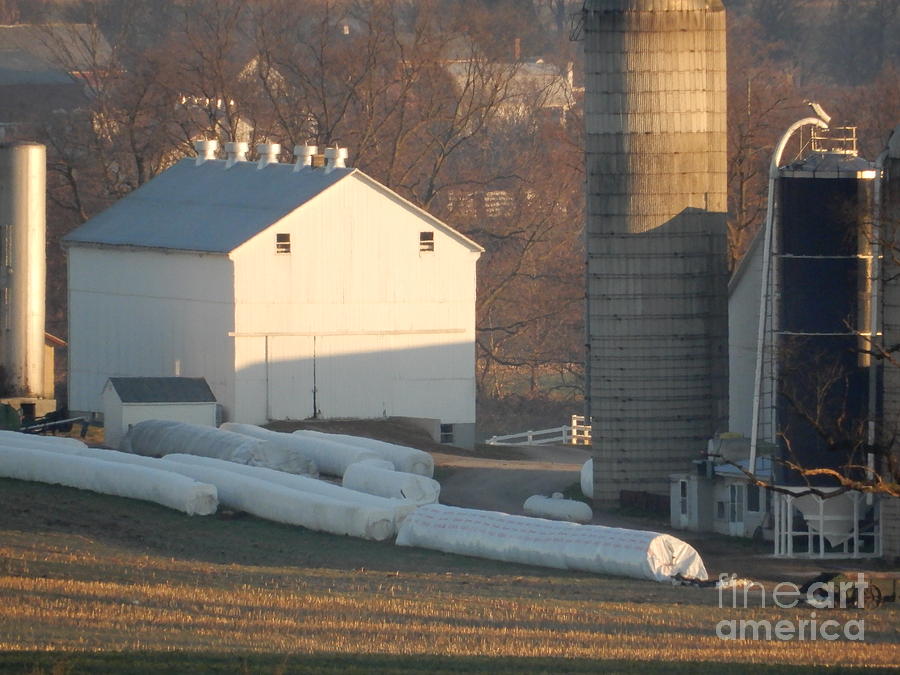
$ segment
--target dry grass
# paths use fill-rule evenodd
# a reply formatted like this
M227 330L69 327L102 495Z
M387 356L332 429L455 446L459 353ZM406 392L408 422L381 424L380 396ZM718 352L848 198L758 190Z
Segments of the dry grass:
M151 506L63 489L0 480L1 494L22 497L39 492L50 501L37 505L41 509L81 507L82 514L31 515L38 527L23 527L24 516L0 516L0 651L46 651L202 652L210 654L289 654L335 661L346 657L387 667L392 656L421 655L413 664L434 671L428 659L450 658L475 670L495 670L498 663L562 663L677 664L719 668L721 663L883 666L899 666L900 617L894 605L875 611L834 611L829 619L866 618L866 642L722 642L713 631L719 619L808 619L810 610L719 609L717 592L478 561L316 534L250 519L237 522L183 517ZM141 515L127 532L74 534L73 525L97 514L118 507L128 520ZM166 545L149 540L144 531L159 530L174 541L192 531L197 545L176 556ZM276 539L283 553L265 550L265 542ZM240 546L262 552L257 555L235 550ZM277 661L265 672L278 672ZM368 558L373 566L357 565ZM227 538L236 530L240 540Z

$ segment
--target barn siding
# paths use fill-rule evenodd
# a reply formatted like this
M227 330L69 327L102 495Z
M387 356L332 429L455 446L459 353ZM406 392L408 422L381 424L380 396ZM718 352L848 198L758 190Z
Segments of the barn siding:
M233 403L233 360L231 299L233 291L231 261L223 256L72 246L69 251L69 409L81 412L98 412L102 410L101 393L108 378L120 376L188 376L205 377L217 399L228 409Z
M313 411L313 366L315 362L316 409L325 417L379 417L385 415L440 418L449 423L474 422L474 383L475 265L478 254L398 200L371 186L356 175L338 183L231 253L235 265L237 409L245 420L309 417ZM419 232L434 231L435 252L419 252ZM276 234L291 234L291 254L276 254Z

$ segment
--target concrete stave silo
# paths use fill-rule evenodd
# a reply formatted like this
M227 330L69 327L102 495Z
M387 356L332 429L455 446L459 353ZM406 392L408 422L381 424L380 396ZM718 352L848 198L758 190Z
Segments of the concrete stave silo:
M727 413L727 349L725 12L720 0L586 0L583 13L586 62L587 276L588 394L593 436L595 500L615 504L622 489L668 494L669 473L680 470L702 451L709 437L725 428Z
M36 143L19 142L0 145L0 265L0 291L0 362L6 377L4 396L41 397L45 396L44 363L46 263L45 241L46 221L46 147Z

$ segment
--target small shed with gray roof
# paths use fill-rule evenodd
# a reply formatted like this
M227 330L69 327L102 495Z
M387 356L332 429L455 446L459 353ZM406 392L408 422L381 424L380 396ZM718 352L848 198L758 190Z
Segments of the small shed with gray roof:
M205 378L177 377L113 377L108 379L102 393L102 402L104 421L105 444L114 448L118 448L122 438L131 426L139 422L149 420L168 420L216 427L217 420L216 409L217 401Z
M205 377L229 420L255 424L284 419L410 417L437 423L460 444L473 442L475 415L475 265L482 247L363 173L334 161L321 168L298 163L279 163L270 146L263 146L258 161L246 161L240 152L217 160L207 145L204 156L181 161L64 237L69 263L69 408L81 412L100 411L100 393L110 377Z

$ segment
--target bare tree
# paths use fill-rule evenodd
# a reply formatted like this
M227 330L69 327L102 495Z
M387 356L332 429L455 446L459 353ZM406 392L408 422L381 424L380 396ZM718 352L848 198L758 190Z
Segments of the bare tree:
M0 25L9 25L17 23L20 17L20 9L16 0L0 0Z
M521 77L523 63L513 58L512 42L501 50L492 41L490 26L471 21L480 12L516 32L528 22L512 4L506 7L508 21L482 3L327 0L305 3L282 0L187 0L165 3L96 0L78 5L77 17L89 27L74 40L59 39L64 26L47 24L47 43L59 43L56 58L70 70L86 56L95 65L82 71L83 105L46 121L46 138L51 150L51 195L60 234L148 180L189 151L191 141L209 136L223 140L277 140L289 146L309 142L324 146L340 143L351 148L352 162L394 190L483 243L487 250L481 264L477 322L481 392L501 395L518 390L536 396L553 388L578 393L581 375L583 274L581 246L583 169L577 108L566 126L546 112L562 87L567 109L575 105L565 71L542 79ZM523 32L525 45L539 44Z
M733 266L742 258L765 218L768 169L771 156L777 137L803 106L802 98L795 93L792 74L777 63L772 47L766 48L762 26L750 17L735 17L729 22L728 133L729 158L728 165L730 258Z

